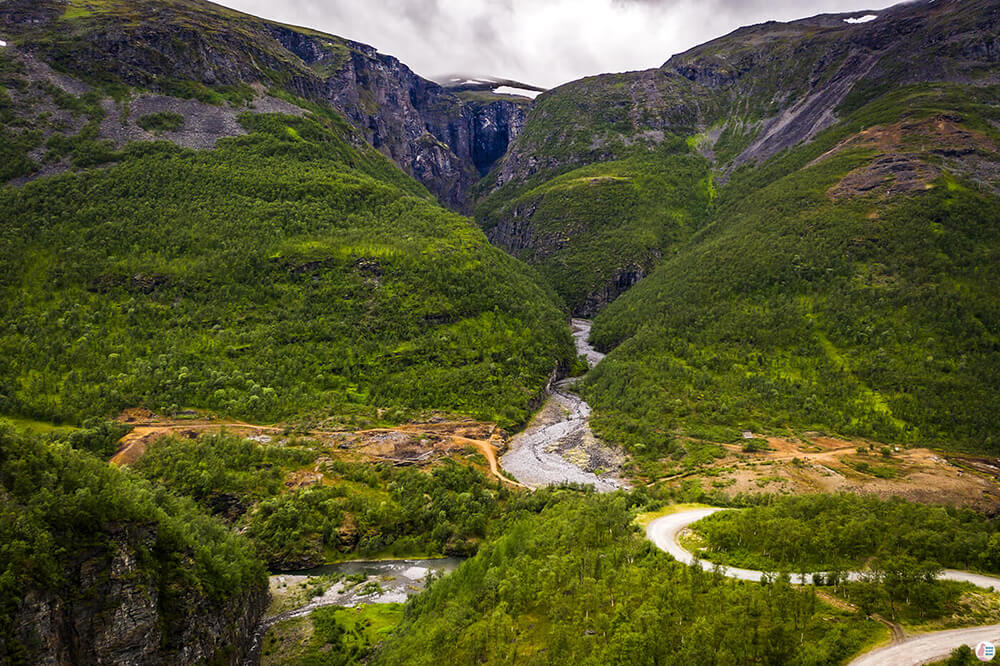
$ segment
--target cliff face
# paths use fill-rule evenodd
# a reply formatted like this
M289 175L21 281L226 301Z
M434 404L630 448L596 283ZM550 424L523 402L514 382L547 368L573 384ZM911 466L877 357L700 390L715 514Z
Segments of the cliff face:
M214 92L253 96L266 90L281 91L338 109L365 139L430 189L443 203L456 210L468 210L466 191L501 157L524 123L524 106L504 100L468 102L416 74L397 59L377 52L373 47L326 34L284 26L208 4L172 2L107 2L82 11L62 0L16 0L6 3L0 22L4 35L14 39L16 49L33 55L58 70L91 83L110 83L181 96L209 96Z
M115 526L109 529L108 545L77 553L64 572L65 590L27 590L14 614L10 634L21 645L17 647L0 645L0 654L16 655L14 661L43 665L86 664L130 665L202 663L211 660L232 664L238 664L268 603L266 584L219 603L170 581L158 581L143 561L154 550L156 526L131 524Z

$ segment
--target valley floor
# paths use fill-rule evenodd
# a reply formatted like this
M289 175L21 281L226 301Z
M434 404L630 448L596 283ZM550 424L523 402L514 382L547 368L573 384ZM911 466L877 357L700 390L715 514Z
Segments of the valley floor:
M501 460L503 467L522 483L531 488L569 482L594 486L601 493L629 487L621 478L625 455L620 451L602 442L594 436L589 424L590 406L570 389L578 378L570 378L559 382L541 410L524 431L514 436ZM589 345L590 321L575 318L572 322L572 331L578 354L586 358L591 368L605 356Z

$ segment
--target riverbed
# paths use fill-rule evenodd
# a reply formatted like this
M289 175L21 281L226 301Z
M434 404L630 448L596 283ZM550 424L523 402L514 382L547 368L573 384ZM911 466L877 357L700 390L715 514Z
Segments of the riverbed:
M525 430L512 438L507 451L501 458L502 467L524 485L532 488L563 483L579 483L593 486L601 493L629 487L621 478L622 466L627 459L621 451L607 445L594 436L589 424L590 405L569 389L579 378L569 378L558 382L543 407ZM588 343L591 326L590 320L572 319L572 332L578 353L586 358L589 366L594 367L605 356Z
M456 570L463 560L450 557L446 558L372 561L349 561L320 566L309 570L277 573L269 577L269 582L272 604L268 613L261 621L253 637L250 653L244 663L252 665L259 663L259 652L264 636L271 627L281 622L307 615L319 608L334 605L348 607L376 603L404 603L409 596L420 592L425 588L430 576L438 577ZM311 597L309 588L321 589L318 584L325 588L320 594ZM333 584L326 584L332 579L338 579Z

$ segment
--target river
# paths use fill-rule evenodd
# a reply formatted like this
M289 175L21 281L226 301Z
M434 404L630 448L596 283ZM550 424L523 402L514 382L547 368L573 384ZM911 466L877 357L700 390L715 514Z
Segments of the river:
M259 664L262 642L269 629L277 623L310 614L318 608L335 605L347 607L375 603L403 603L410 595L423 591L429 574L440 576L454 571L464 560L449 558L372 561L353 561L330 564L303 571L281 573L270 576L269 584L272 598L289 597L302 590L301 585L328 576L356 577L359 573L365 576L363 581L340 581L327 588L324 593L295 606L263 617L254 634L249 653L243 662L249 666Z
M622 452L605 444L595 437L589 425L590 407L583 399L569 390L579 378L569 378L558 382L545 404L526 429L512 438L507 451L501 458L502 467L523 484L532 488L569 482L592 485L600 492L609 492L629 486L620 478L622 466L626 459ZM578 353L586 358L591 368L605 357L588 343L591 321L573 318L571 326Z

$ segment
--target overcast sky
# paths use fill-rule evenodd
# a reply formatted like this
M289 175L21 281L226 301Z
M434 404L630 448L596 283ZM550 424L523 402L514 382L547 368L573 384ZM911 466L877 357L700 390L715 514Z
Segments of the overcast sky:
M650 68L663 64L670 56L743 26L770 20L789 20L824 13L883 9L897 1L873 0L282 0L216 0L227 6L270 19L310 27L375 46L382 52L396 56L421 75L429 78L454 73L507 77L548 87L593 74Z

